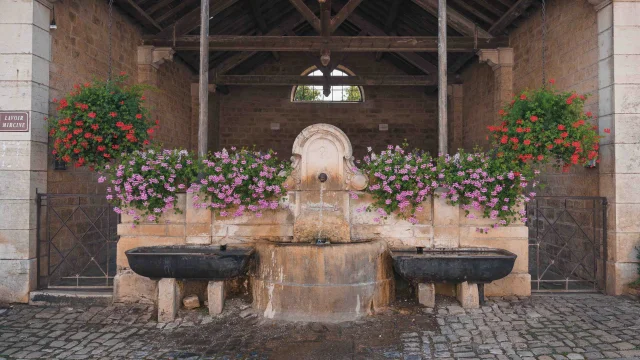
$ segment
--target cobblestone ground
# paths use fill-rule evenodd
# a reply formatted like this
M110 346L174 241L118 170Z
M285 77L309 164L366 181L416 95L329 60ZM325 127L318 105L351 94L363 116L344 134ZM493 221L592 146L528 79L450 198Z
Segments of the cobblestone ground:
M0 309L0 359L296 359L444 359L448 358L505 359L640 359L640 303L637 299L608 297L602 295L539 296L526 299L492 299L479 310L464 310L449 299L441 298L436 309L425 309L412 305L398 304L386 312L355 323L337 324L278 323L261 319L241 300L228 300L224 314L214 317L208 316L204 310L182 311L179 319L170 323L156 323L153 309L145 305L117 305L106 307L37 307L21 305Z

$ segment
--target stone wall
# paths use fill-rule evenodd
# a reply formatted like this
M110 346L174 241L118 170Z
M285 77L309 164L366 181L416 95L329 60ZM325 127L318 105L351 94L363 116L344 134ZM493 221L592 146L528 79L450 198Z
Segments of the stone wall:
M549 0L547 4L547 36L546 67L547 79L556 79L556 89L563 91L575 90L580 93L590 94L585 110L598 114L598 49L596 13L592 5L587 0ZM464 149L471 150L475 146L487 147L486 126L496 124L498 110L492 104L494 94L492 69L485 64L477 63L468 67L462 74L464 93ZM519 24L517 29L510 34L510 42L514 52L513 75L513 93L541 86L542 82L542 30L541 11L539 10ZM543 172L542 180L547 186L539 194L563 196L598 196L598 170L574 167L568 175L550 167Z
M107 79L109 66L108 57L109 46L108 13L108 2L93 0L71 0L56 3L55 9L57 29L51 31L50 100L65 97L75 84ZM155 139L169 147L193 148L190 137L192 131L190 122L191 114L190 86L193 70L178 59L173 62L166 61L156 69L138 68L138 47L141 43L142 29L134 20L122 14L115 8L113 12L112 64L114 76L124 72L129 76L128 83L137 83L142 76L141 71L155 71L153 84L158 88L158 92L151 92L148 102L151 106L152 114L159 118L161 126ZM51 193L99 194L104 192L103 187L98 185L96 174L85 169L74 169L71 165L64 171L53 171L53 158L49 153L48 190ZM49 113L54 115L56 105L50 102Z
M291 87L248 87L232 86L230 94L220 96L220 147L256 145L259 149L274 148L284 160L291 155L291 145L301 130L312 124L325 123L335 125L344 131L351 139L356 157L363 157L368 146L379 150L388 144L400 144L406 139L411 147L417 147L435 153L437 149L437 99L435 94L426 94L423 87L364 87L365 102L361 103L299 103L291 101ZM386 61L375 62L373 54L362 54L352 53L341 63L357 75L378 75L401 74L401 71ZM271 61L257 68L253 73L258 74L300 74L309 67L310 62L308 57L297 54L283 53L279 62ZM378 131L379 124L389 124L389 131ZM280 130L270 130L270 123L280 123Z
M414 225L393 215L382 221L375 220L376 215L361 209L372 202L370 195L360 192L358 199L352 199L346 191L342 197L337 193L332 208L346 202L345 206L335 210L347 217L352 241L364 241L383 240L392 248L413 247L438 248L477 247L491 247L505 249L519 255L513 270L509 276L486 286L486 296L529 296L531 291L530 278L527 267L528 257L527 226L517 224L490 230L488 234L479 233L476 228L488 226L493 221L486 219L468 219L462 209L446 204L445 200L438 197L425 201L424 210L417 215L418 223ZM251 245L262 241L291 242L294 233L295 219L299 214L306 191L291 191L280 203L280 209L273 211L264 211L261 217L249 216L220 218L209 210L194 208L191 194L179 197L178 207L185 210L183 214L169 214L162 218L159 224L144 222L134 227L131 216L124 215L117 231L121 236L118 246L117 264L118 272L115 283L115 299L122 302L156 301L157 282L137 275L130 270L125 251L140 246L198 244L207 245L212 244ZM451 295L451 289L444 287L442 291Z

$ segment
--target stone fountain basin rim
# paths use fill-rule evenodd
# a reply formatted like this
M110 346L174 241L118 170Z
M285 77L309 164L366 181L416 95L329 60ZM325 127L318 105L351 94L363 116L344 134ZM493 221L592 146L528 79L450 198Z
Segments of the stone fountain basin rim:
M440 248L422 249L423 253L418 253L418 248L391 249L391 255L395 271L407 280L428 283L459 283L463 282L480 283L488 283L508 276L513 269L517 255L503 249L487 248Z
M135 248L125 251L131 270L139 275L154 279L169 278L203 280L226 280L246 275L250 261L256 249L248 247L240 247L224 248L220 246L186 245L161 245L159 246L145 246Z
M440 258L451 258L460 259L469 258L476 259L480 258L485 259L516 259L517 255L505 249L482 247L441 248L402 247L402 248L395 247L389 249L393 257L411 257ZM418 248L421 248L423 252L418 254Z
M175 256L200 256L223 255L240 255L244 254L251 256L255 251L254 247L246 246L228 246L223 250L224 245L193 245L188 244L184 245L170 245L144 246L138 247L125 251L125 255L154 256L164 256L168 255ZM161 250L169 250L172 249L181 250L183 251L170 252L164 252ZM185 250L194 250L192 251L184 251Z

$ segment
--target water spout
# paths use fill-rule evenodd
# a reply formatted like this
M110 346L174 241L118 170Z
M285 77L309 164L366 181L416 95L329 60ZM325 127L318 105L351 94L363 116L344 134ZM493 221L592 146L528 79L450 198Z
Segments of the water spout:
M324 173L320 173L318 177L318 180L322 183L326 182L328 180L328 176Z

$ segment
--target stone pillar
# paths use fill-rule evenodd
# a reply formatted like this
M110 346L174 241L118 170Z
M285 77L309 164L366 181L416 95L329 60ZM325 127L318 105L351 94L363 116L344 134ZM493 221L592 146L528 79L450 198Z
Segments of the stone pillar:
M463 308L468 309L475 309L479 308L479 299L478 284L472 284L467 282L463 282L456 285L456 290L457 298Z
M452 154L456 153L458 149L463 147L463 84L453 84L448 86L449 106L450 111L449 122L449 153Z
M640 160L640 88L640 18L640 0L589 0L595 7L598 14L599 78L599 129L604 137L601 141L600 156L600 194L608 199L608 218L607 229L608 237L606 275L606 293L618 295L623 293L627 284L637 278L637 263L635 246L640 245L640 192ZM610 128L611 134L604 133L604 128Z
M29 292L35 289L37 281L36 238L36 192L47 192L47 145L48 139L46 119L49 103L49 65L51 52L49 28L50 8L35 0L0 0L0 50L0 114L15 111L28 114L29 126L10 132L0 127L0 275L0 302L28 302Z
M216 315L222 313L224 305L225 296L224 287L224 281L209 281L207 289L208 301L208 307L210 315Z
M494 72L494 113L498 121L500 119L498 112L503 106L503 105L511 100L513 95L513 72L514 56L512 48L499 48L497 49L490 49L480 50L478 53L480 62L485 62L490 65Z
M138 74L137 83L144 84L156 87L159 85L159 77L158 70L160 66L167 61L173 61L174 50L170 48L158 48L148 45L143 46L138 46L137 57L137 62ZM147 99L146 102L151 113L151 118L154 119L159 118L159 114L157 113L158 105L157 99L154 95L154 91L146 91L144 95Z
M436 296L435 284L431 283L418 283L418 300L421 305L432 308L435 307L435 294Z
M175 319L181 304L183 293L183 284L179 281L173 278L162 278L158 283L158 322L161 323L171 322Z

